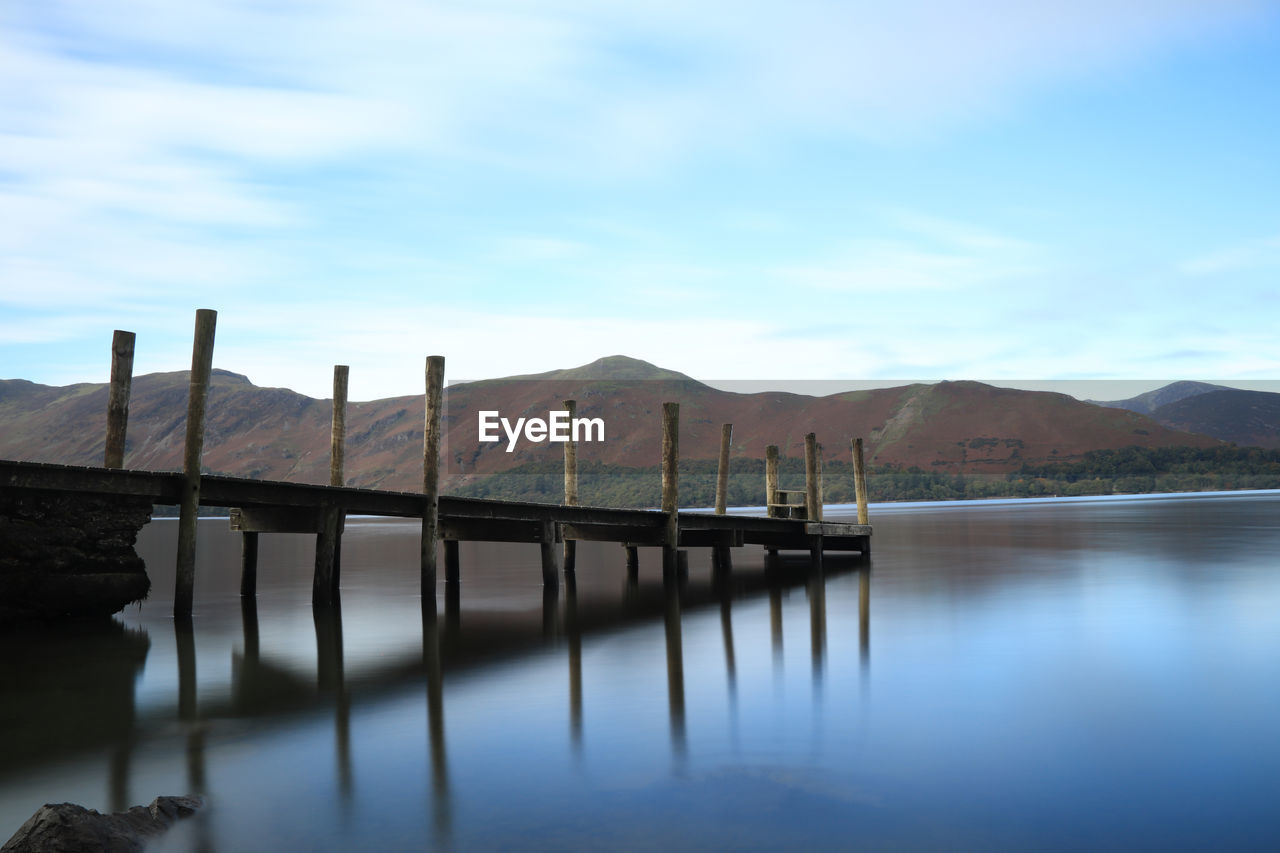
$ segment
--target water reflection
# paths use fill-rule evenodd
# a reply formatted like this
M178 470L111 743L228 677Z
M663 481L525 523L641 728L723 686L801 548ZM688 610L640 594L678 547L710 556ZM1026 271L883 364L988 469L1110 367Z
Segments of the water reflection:
M670 728L673 751L678 761L687 758L687 748L681 619L681 584L679 578L669 575L664 580L663 590L664 598L664 609L663 613L666 654Z
M861 665L864 676L869 672L870 660L870 592L871 566L869 561L859 576L859 653Z
M443 697L443 667L437 623L437 606L434 597L427 597L422 604L422 659L426 692L427 718L431 770L432 799L430 806L435 832L439 838L447 839L451 830L449 779L446 749Z
M347 687L344 669L342 621L340 597L335 593L330 604L317 604L313 606L313 619L315 627L317 655L317 687L321 696L333 698L335 711L335 747L339 789L345 807L349 807L352 799L353 785L350 746L350 726L351 696Z
M584 565L580 552L578 572L565 576L563 586L542 588L540 614L530 621L520 612L469 607L465 632L461 615L469 588L462 582L443 582L443 615L434 597L421 602L421 651L386 648L350 672L350 634L341 598L311 608L315 670L298 666L299 644L280 623L295 611L248 596L237 599L238 617L173 621L173 671L166 714L177 721L180 740L169 754L184 771L186 793L226 797L210 760L221 760L220 737L250 729L224 726L228 720L265 721L288 727L319 718L331 729L332 758L321 754L335 781L336 803L345 823L359 821L353 733L353 709L414 689L424 691L430 792L426 805L434 837L442 846L455 843L455 793L450 771L444 697L446 672L564 642L568 674L567 745L583 767L589 759L583 695L591 688L583 664L583 644L589 636L661 619L666 671L669 739L677 773L685 774L690 762L690 729L685 664L685 621L696 610L718 618L732 729L737 732L740 665L732 611L739 601L767 594L774 665L781 667L784 599L788 590L804 583L808 598L815 690L820 684L825 660L827 574L811 571L805 558L777 561L770 571L729 571L723 560L712 561L713 571L640 579L638 571L627 571L622 589L602 596L598 566ZM20 720L5 707L6 730L26 733L51 730L34 719L56 704L59 714L82 704L38 700L38 674L45 670L94 688L101 701L62 729L91 736L103 751L110 808L121 811L160 792L134 790L139 752L169 749L162 727L136 721L134 688L151 644L145 632L115 624L89 638L67 634L56 661L15 671L14 656L7 656L8 678L27 697ZM48 760L42 746L19 752L22 738L4 737L0 754L6 768ZM216 650L230 633L229 680L219 694ZM211 849L211 823L204 821L189 839L196 849ZM84 671L70 666L88 641L98 655ZM860 609L862 648L866 654L867 592L864 578ZM580 580L590 568L597 584L583 599ZM31 647L43 648L33 635Z

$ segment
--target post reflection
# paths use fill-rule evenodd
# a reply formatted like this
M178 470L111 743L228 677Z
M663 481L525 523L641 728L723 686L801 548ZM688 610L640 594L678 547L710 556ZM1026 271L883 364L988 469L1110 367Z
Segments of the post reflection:
M664 580L664 620L667 666L670 727L673 752L678 759L683 760L687 757L687 738L686 727L681 624L681 592L679 579L673 576Z
M204 761L204 736L203 727L199 725L197 710L197 687L195 643L192 621L188 618L175 618L175 641L178 670L178 716L186 731L187 739L186 749L188 788L192 794L204 794L206 787L206 779Z
M198 716L195 637L190 616L174 618L175 641L178 670L178 716L186 731L186 765L189 795L205 795L208 789L205 762L205 729ZM201 853L213 849L206 821L197 819L194 824L195 832L195 849Z
M582 645L581 628L578 617L576 578L574 574L565 574L565 609L564 628L568 640L569 660L570 721L571 741L576 754L581 754L582 746L583 710L581 649Z
M422 601L423 664L426 682L428 729L432 778L432 808L434 830L440 839L447 840L451 833L451 803L445 739L443 697L443 672L440 641L437 622L437 606L434 596L429 596ZM446 631L448 628L448 610L446 610Z
M350 741L350 719L351 697L346 685L344 665L342 622L340 598L335 594L331 603L313 606L313 619L315 628L317 651L317 686L322 696L332 696L335 703L335 748L339 790L345 806L351 806L353 790L353 780Z
M720 597L720 613L721 631L724 645L727 680L731 702L736 702L737 692L737 678L733 631L731 614L732 600L731 591L727 584L721 588Z
M861 666L864 675L869 672L870 617L869 610L871 567L869 563L863 567L859 577L859 646Z
M770 583L769 594L770 623L772 656L775 674L780 674L784 662L783 633L782 586L775 580Z
M826 580L823 568L819 565L812 569L806 584L806 592L809 604L813 690L816 696L821 693L824 669L826 638L826 609L825 596Z

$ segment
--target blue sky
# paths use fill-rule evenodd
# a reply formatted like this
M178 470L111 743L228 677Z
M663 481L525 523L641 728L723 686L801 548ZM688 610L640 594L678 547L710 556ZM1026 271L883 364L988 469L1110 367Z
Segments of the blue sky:
M444 353L452 379L539 372L622 352L706 379L1259 379L1280 378L1280 155L1280 4L1229 0L704 3L502 2L131 0L106 3L8 0L0 14L0 376L55 384L106 380L112 329L138 332L136 373L187 368L195 308L219 310L216 364L264 384L327 396L333 363L350 363L353 400L421 392L423 356Z

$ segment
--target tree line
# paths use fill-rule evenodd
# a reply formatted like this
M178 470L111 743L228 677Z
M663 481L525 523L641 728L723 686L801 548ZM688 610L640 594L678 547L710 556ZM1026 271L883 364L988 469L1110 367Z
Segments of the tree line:
M1159 448L1128 447L1120 449L1090 451L1078 460L1027 464L1006 475L956 473L895 465L872 465L867 468L868 493L871 501L963 500L984 498L1126 494L1280 488L1280 450L1230 447L1204 449L1185 447ZM589 461L579 461L579 502L588 505L616 507L654 507L661 503L661 466L632 467ZM469 497L555 503L563 499L563 464L549 461L533 463L447 487L446 493ZM717 468L716 460L682 460L679 469L680 504L687 507L714 505ZM734 459L731 464L727 501L732 506L756 506L764 504L764 460ZM829 459L823 463L824 503L853 503L854 488L851 462ZM780 489L804 489L804 462L799 457L780 458Z

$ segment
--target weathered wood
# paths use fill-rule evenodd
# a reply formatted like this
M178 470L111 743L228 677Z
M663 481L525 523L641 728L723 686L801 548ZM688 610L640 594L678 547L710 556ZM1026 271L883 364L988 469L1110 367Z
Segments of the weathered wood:
M230 530L245 533L259 533L263 532L278 533L302 533L321 534L324 529L323 509L315 507L252 507L230 509L229 520Z
M560 570L558 549L556 547L556 536L555 523L548 520L543 522L541 540L539 544L540 548L544 587L558 588Z
M730 546L719 544L713 547L713 571L718 574L727 574L732 571L732 559Z
M852 440L852 449L854 472L855 495L858 524L869 525L868 497L864 464L863 439L859 437Z
M660 546L666 543L666 526L654 526L647 528L639 528L630 526L598 525L583 525L567 523L562 525L562 535L567 542L571 539L587 541L622 542L635 545Z
M333 505L322 512L322 530L317 534L315 576L313 583L313 603L327 604L337 600L340 583L341 557L341 544L345 515L341 507ZM333 380L333 400L331 424L331 456L330 487L341 487L345 485L345 419L348 391L349 366L335 364ZM318 599L314 593L323 586L329 591Z
M242 572L240 593L242 597L254 597L256 592L259 534L253 531L242 532Z
M779 448L775 445L767 445L766 450L766 466L765 470L766 484L766 504L767 508L779 502L776 494L779 487ZM774 515L771 509L767 509L767 515Z
M679 404L675 402L663 402L662 478L662 511L667 515L664 551L664 574L678 570L676 552L679 537L678 500L679 429Z
M821 570L823 566L823 537L820 535L809 535L809 548L811 565L814 570Z
M460 582L460 553L459 540L447 538L443 540L445 560L446 578L446 584L456 584Z
M822 513L818 468L818 458L816 437L814 433L808 433L805 437L806 513L808 520L821 521Z
M576 446L576 442L573 437L572 424L576 414L576 400L564 400L564 405L569 415L570 431L569 441L564 442L564 504L570 506L575 506L579 503ZM576 543L573 539L566 537L563 544L564 554L564 570L567 575L573 573L576 568Z
M638 570L639 564L637 547L633 545L624 545L626 570L628 577L635 578L638 574Z
M104 454L104 467L114 469L123 468L135 343L135 333L116 329L113 336L112 349L112 360L107 412L107 425Z
M330 605L336 600L340 583L337 555L342 522L342 512L337 506L326 506L320 510L321 529L316 538L315 560L313 578L313 605Z
M571 428L569 441L564 442L564 503L571 506L579 504L576 447L576 443L573 438L573 433ZM568 412L570 425L576 416L576 400L564 400L564 409Z
M331 457L330 486L341 487L345 485L345 441L346 433L345 420L348 392L349 369L348 365L335 365L333 380L333 405L331 427Z
M542 520L503 520L450 518L442 516L439 520L438 535L441 540L538 543L542 540Z
M188 409L184 450L183 485L179 506L180 510L175 578L174 615L181 618L190 617L193 608L198 506L200 505L201 469L205 418L212 362L217 313L210 309L199 309L196 315L192 363L189 381Z
M439 496L439 457L441 433L440 427L443 402L444 356L434 355L426 359L426 388L424 438L423 495L421 549L421 586L423 596L433 595L436 581Z
M816 447L816 474L818 494L817 506L819 507L819 514L816 520L821 520L821 509L825 504L825 497L823 473L823 445L819 442Z
M727 423L722 426L718 465L715 507L715 513L723 515L727 510L727 497L729 470L729 458L732 434L732 424Z

